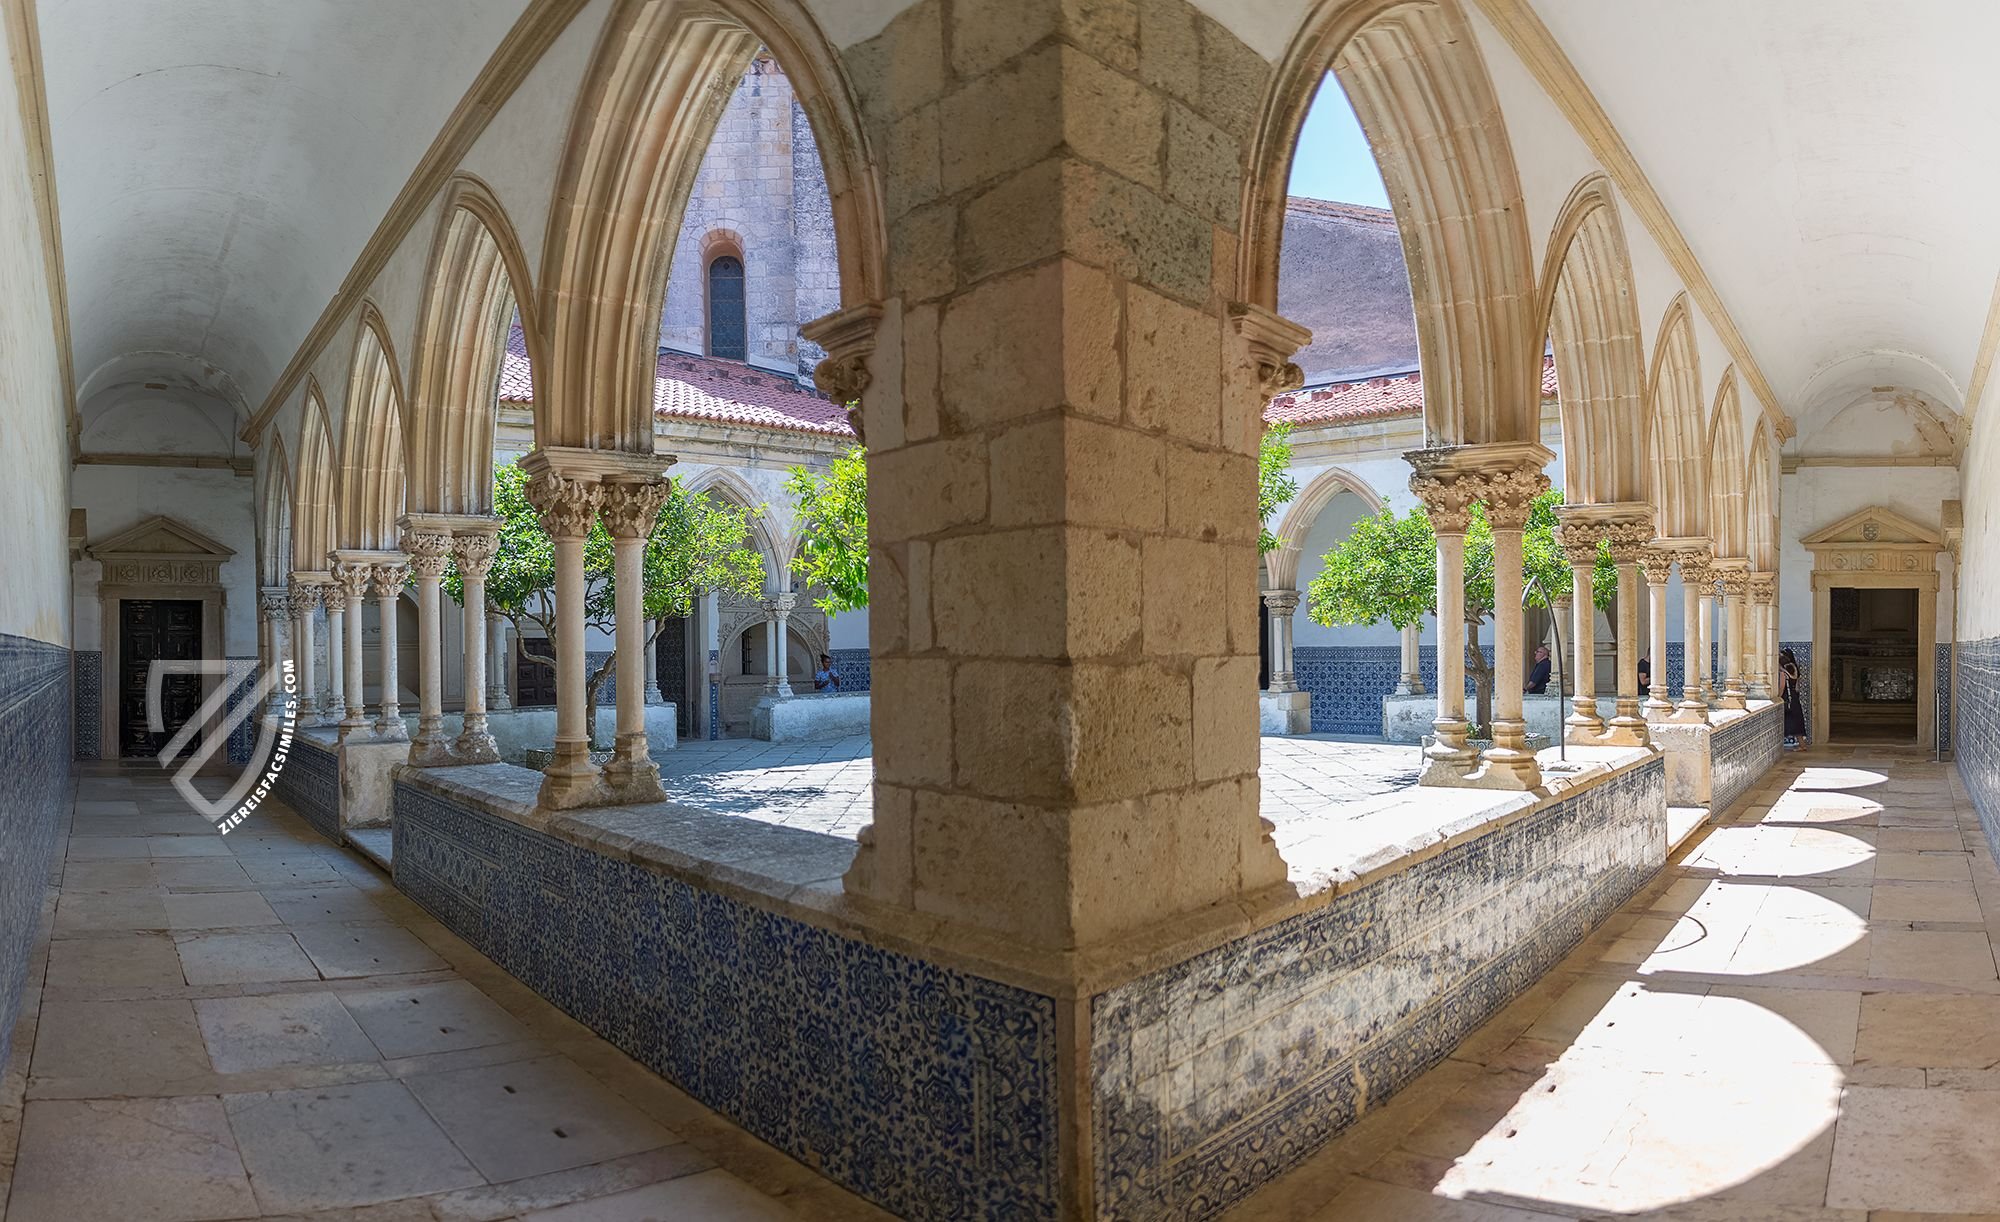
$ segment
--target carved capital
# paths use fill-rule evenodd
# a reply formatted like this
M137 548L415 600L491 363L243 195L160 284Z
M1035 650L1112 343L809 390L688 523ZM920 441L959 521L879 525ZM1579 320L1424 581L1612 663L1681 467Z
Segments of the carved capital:
M616 539L646 538L651 534L672 487L665 479L647 482L603 484L600 512L608 532Z
M474 580L483 579L490 570L498 549L498 539L495 533L480 532L453 535L451 539L452 554L462 577Z
M1675 554L1669 550L1653 546L1644 546L1637 549L1637 560L1649 584L1664 586L1669 581L1675 560Z
M544 469L532 475L525 488L525 495L536 511L545 530L555 539L581 539L588 536L602 499L602 486L596 482L569 477Z
M259 591L259 610L265 619L273 621L291 619L292 613L291 591L286 587L267 587Z
M1289 616L1295 612L1301 599L1300 591L1293 589L1275 589L1262 592L1262 599L1273 615Z
M409 568L418 578L441 578L449 564L451 552L451 535L442 532L418 530L405 530L401 540L403 551L410 556Z
M796 606L798 596L794 593L784 592L771 599L763 600L761 605L771 618L781 620L787 618Z
M1229 322L1245 348L1247 361L1253 372L1262 401L1266 403L1276 395L1299 389L1303 384L1303 371L1289 358L1312 339L1309 330L1263 307L1241 302L1228 306Z
M365 598L371 578L372 566L366 563L343 561L335 561L331 570L334 581L348 601L356 601Z
M833 401L846 408L849 421L857 436L865 441L859 402L871 379L868 361L874 350L882 309L878 303L864 303L817 319L800 328L801 337L822 347L829 355L814 367L814 384Z
M296 619L307 619L321 606L323 599L322 587L306 583L293 583L289 590L288 601L291 614Z
M1500 530L1519 530L1525 528L1534 500L1552 486L1549 477L1537 469L1522 469L1494 473L1484 476L1480 498L1486 506L1488 519L1493 527Z
M372 582L376 596L382 599L393 600L399 597L410 576L411 566L406 562L384 562L371 565Z
M1589 568L1595 565L1600 543L1607 535L1607 529L1600 523L1570 519L1559 521L1556 540L1573 568Z
M1678 558L1683 585L1695 587L1706 593L1712 592L1716 578L1712 554L1704 550L1681 552Z
M1777 593L1777 575L1773 573L1753 573L1748 576L1748 595L1753 605L1768 606L1775 602Z
M1476 489L1470 481L1452 474L1428 473L1420 470L1410 478L1409 486L1413 494L1423 503L1435 533L1442 535L1464 535L1469 527L1472 506L1476 500Z
M1748 591L1749 575L1743 569L1717 569L1714 574L1716 582L1725 597L1744 597Z

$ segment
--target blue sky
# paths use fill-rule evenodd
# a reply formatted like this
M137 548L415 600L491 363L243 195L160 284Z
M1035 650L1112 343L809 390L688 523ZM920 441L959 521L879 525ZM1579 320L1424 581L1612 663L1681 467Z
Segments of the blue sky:
M1336 78L1330 73L1324 80L1303 124L1291 172L1289 194L1311 198L1386 208L1389 202L1369 145Z

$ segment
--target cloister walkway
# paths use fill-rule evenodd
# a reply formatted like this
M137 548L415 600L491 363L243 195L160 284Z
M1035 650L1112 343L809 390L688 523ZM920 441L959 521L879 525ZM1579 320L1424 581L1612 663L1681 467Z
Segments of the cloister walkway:
M82 773L65 850L58 853L53 932L32 966L8 1079L0 1089L0 1222L153 1221L301 1216L370 1222L529 1218L544 1222L617 1222L664 1217L740 1222L887 1217L688 1098L552 1007L428 917L360 857L328 844L283 806L268 806L225 838L183 803L156 767Z
M1654 1217L1691 1221L1877 1222L1938 1214L2000 1218L2000 989L1993 938L2000 933L2000 874L1952 768L1876 747L1790 754L1728 821L1694 837L1653 882L1555 970L1418 1082L1231 1215L1234 1220L1522 1222L1547 1218Z

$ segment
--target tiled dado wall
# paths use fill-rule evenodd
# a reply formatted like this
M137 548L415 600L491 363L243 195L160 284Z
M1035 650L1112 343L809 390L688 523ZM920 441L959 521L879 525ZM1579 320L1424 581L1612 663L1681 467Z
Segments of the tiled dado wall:
M1933 660L1935 688L1938 700L1936 723L1936 749L1941 752L1954 751L1952 671L1953 644L1935 643ZM1805 641L1780 641L1780 648L1793 651L1800 670L1800 684L1807 727L1812 724L1812 672L1813 644ZM1968 717L1977 716L1983 711L1993 711L1969 705L1967 709ZM1973 649L1979 642L1961 642L1960 651ZM1772 695L1775 700L1779 693L1774 681ZM1959 655L1962 668L1966 654L1962 652Z
M0 1064L5 1064L28 962L40 930L40 914L56 839L67 817L72 760L77 747L72 730L72 656L68 649L17 636L0 635L0 756L7 764L0 772Z
M1782 706L1773 704L1717 727L1710 738L1711 766L1711 811L1718 815L1729 809L1767 772L1776 764L1783 751Z
M333 750L302 736L295 735L291 749L273 785L274 792L313 827L335 844L342 844L344 837L340 826L338 760Z
M102 750L101 666L102 658L101 651L76 651L71 654L73 759L98 759Z
M1664 765L1657 756L1639 767L1274 927L1115 989L1094 1001L1091 1037L1098 1217L1125 1220L1209 1218L1284 1171L1449 1054L1459 1042L1542 975L1662 866L1666 848Z
M607 857L398 781L395 788L393 873L398 887L517 978L628 1053L758 1136L901 1216L918 1219L1053 1219L1057 1201L1057 1034L1053 999L879 948L697 887L659 871Z
M1978 811L1990 847L2000 855L2000 637L1960 642L1957 648L1959 699L1964 702L1954 743L1957 769Z
M841 692L866 692L870 690L870 668L871 654L869 649L864 648L830 649L836 669L841 675Z

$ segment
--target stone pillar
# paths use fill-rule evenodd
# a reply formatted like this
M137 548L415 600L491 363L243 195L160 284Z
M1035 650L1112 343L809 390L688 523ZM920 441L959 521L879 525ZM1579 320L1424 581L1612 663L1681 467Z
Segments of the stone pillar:
M521 463L530 473L526 494L554 545L556 577L555 587L557 720L552 760L545 769L537 803L547 809L565 809L592 804L601 792L599 770L590 758L590 710L586 708L585 603L584 546L603 496L598 479L567 475L554 468L545 449L531 452Z
M644 664L645 674L645 702L649 707L664 704L664 698L658 682L658 638L664 627L664 620L648 621Z
M341 585L334 583L322 588L328 631L328 682L322 694L317 721L321 725L337 725L345 713L345 600Z
M1572 619L1574 612L1574 602L1567 587L1555 593L1550 610L1548 631L1538 643L1550 649L1552 662L1552 681L1556 683L1559 694L1566 697L1573 693L1576 674L1575 658L1562 658L1559 642L1571 639L1573 632L1564 632L1560 627Z
M418 616L418 666L419 724L410 748L409 763L423 768L455 764L443 723L442 698L442 634L441 581L450 561L451 536L443 531L415 529L405 525L401 543L409 559L408 568L415 581ZM385 646L391 638L385 633Z
M512 710L509 668L511 653L509 622L503 617L495 613L487 616L487 628L490 651L485 670L487 685L487 707L495 712Z
M318 693L316 684L314 614L321 602L321 586L295 579L291 588L290 601L293 623L293 654L295 662L300 724L304 724L317 704Z
M1703 591L1712 588L1713 576L1708 554L1704 551L1685 551L1678 554L1684 596L1684 672L1683 697L1672 719L1677 722L1707 722L1709 708L1705 696L1704 672L1707 653L1706 625L1708 613Z
M1412 624L1400 630L1401 660L1401 674L1395 694L1402 696L1424 695L1425 689L1421 672L1421 624Z
M462 619L464 694L461 734L451 743L450 752L456 763L469 764L498 762L500 757L487 720L488 681L491 669L491 654L487 640L489 614L486 608L484 586L499 544L496 531L457 527L451 539L452 552L463 587Z
M1670 720L1674 709L1667 673L1667 641L1668 589L1674 558L1671 552L1655 547L1644 547L1638 552L1638 564L1644 573L1650 596L1649 614L1650 624L1649 656L1651 676L1648 693L1643 706L1645 719L1649 722Z
M1565 721L1566 738L1571 744L1592 745L1602 736L1606 727L1597 712L1595 690L1595 632L1594 573L1602 531L1593 524L1565 517L1560 524L1561 545L1570 564L1572 577L1571 602L1574 612L1572 632L1574 693L1571 711ZM1496 586L1496 601L1503 609L1507 604L1499 601Z
M1603 741L1608 745L1647 746L1651 741L1638 690L1637 664L1639 656L1639 561L1641 545L1651 536L1650 519L1614 525L1606 535L1617 576L1616 708ZM1662 587L1657 601L1663 611L1665 591Z
M631 804L666 800L657 766L649 755L650 743L646 726L646 662L651 652L647 645L651 623L645 613L644 552L672 487L665 479L608 481L603 485L602 518L613 540L616 672L616 753L602 773L608 801Z
M1476 482L1451 471L1441 460L1431 461L1411 456L1416 472L1410 482L1411 489L1424 503L1437 540L1438 712L1433 722L1433 741L1425 747L1420 783L1427 785L1458 785L1466 783L1477 763L1477 756L1467 743L1469 728L1465 707L1465 654L1464 547Z
M373 584L378 603L381 692L378 716L374 724L378 741L407 741L408 735L400 714L397 608L401 593L410 576L408 561L399 559L375 564L372 569Z
M1292 638L1293 618L1300 599L1297 589L1263 590L1262 599L1269 613L1271 662L1268 691L1276 693L1300 691L1295 675Z
M284 662L292 658L291 627L293 614L291 588L286 586L270 586L261 589L259 595L260 623L263 637L261 653L262 663L267 669L282 670ZM266 699L266 713L282 720L285 696L284 686L280 683L272 688Z
M1745 653L1745 600L1747 576L1738 559L1737 565L1721 570L1719 580L1723 593L1725 616L1725 672L1720 699L1721 708L1739 710L1745 709L1747 694L1744 681Z
M1773 675L1775 671L1775 657L1770 647L1771 631L1770 625L1774 617L1776 577L1771 573L1751 573L1748 582L1748 595L1751 607L1748 627L1752 635L1747 692L1748 699L1768 701L1773 698Z
M788 617L796 602L796 594L787 592L763 601L762 605L767 614L767 677L764 699L783 699L792 697L794 693L789 684L787 671Z
M345 674L344 683L345 715L338 725L338 740L344 742L351 736L370 727L365 704L362 607L372 574L371 565L364 559L337 559L331 569L345 604L346 640L344 650Z
M1719 640L1718 631L1717 602L1715 594L1715 571L1711 559L1706 579L1700 590L1698 604L1701 647L1699 654L1700 688L1704 701L1711 709L1720 707L1715 664L1716 645Z
M1536 755L1526 747L1527 728L1523 712L1524 635L1521 611L1524 581L1523 536L1534 498L1551 485L1540 464L1496 471L1486 478L1483 496L1494 539L1494 618L1496 629L1493 745L1485 751L1482 783L1495 787L1529 789L1542 783Z

